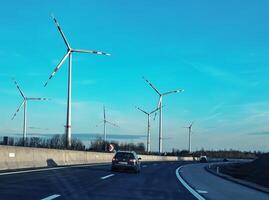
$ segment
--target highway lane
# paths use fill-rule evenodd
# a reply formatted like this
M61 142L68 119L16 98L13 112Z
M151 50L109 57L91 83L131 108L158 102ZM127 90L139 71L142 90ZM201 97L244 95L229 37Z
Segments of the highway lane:
M269 200L269 195L264 193L230 181L214 175L206 171L204 168L206 164L194 164L196 165L190 164L192 165L187 165L181 168L179 171L180 176L195 190L200 192L201 195L205 197L205 199L211 200L243 200L241 199L248 200Z
M186 164L183 162L157 162L155 163L142 163L142 168L141 173L137 174L133 173L115 172L110 172L110 165L95 166L81 167L65 168L57 170L41 171L36 172L5 175L0 176L0 199L46 199L54 199L58 200L63 199L147 199L155 200L162 199L166 200L171 199L191 200L195 199L192 194L188 192L182 184L178 180L175 174L176 169L183 164Z

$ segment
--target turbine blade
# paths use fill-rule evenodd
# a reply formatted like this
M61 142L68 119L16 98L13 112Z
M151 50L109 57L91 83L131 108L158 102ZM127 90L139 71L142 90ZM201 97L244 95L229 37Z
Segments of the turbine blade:
M146 114L149 115L149 113L136 106L137 109Z
M12 120L15 118L20 109L23 105L25 103L25 99L20 105L14 114L11 119Z
M62 30L61 29L61 28L55 17L52 15L52 17L61 35L64 41L64 42L66 45L68 49L72 49L71 48Z
M13 80L16 86L20 93L23 98L25 98L24 94L23 93L15 79L13 77Z
M156 93L158 93L160 96L161 94L151 82L144 77L143 78L150 86L150 88L151 86L153 90L154 89Z
M160 96L159 101L157 105L157 106L156 110L157 109L155 112L155 114L153 120L155 121L157 114L157 112L156 111L159 110L160 110L160 108L162 96ZM163 107L163 106L162 105L162 107Z
M66 60L70 53L70 51L68 51L57 66L56 67L52 73L47 81L44 85L44 87L46 87L50 79L52 78L62 65L65 60Z
M76 49L72 49L72 52L86 53L95 54L102 55L111 56L111 54L103 52L92 50L88 50Z
M162 99L161 101L162 97L163 96L160 96L159 101L157 105L157 108L160 109L161 103Z
M155 113L156 116L156 113L160 108L160 107L159 105L156 109L149 113L150 114L151 114ZM162 107L163 108L165 105L162 106Z
M106 120L107 123L113 126L118 127L119 127L119 126L111 122L107 121Z
M50 100L47 98L25 98L28 100Z
M157 112L155 112L153 120L155 121L157 114Z
M194 123L194 120L190 125L190 127L192 127Z
M178 89L178 90L171 91L161 94L164 96L169 94L182 92L185 90Z
M104 122L104 120L103 120L97 124L96 127L99 127L101 123L102 125Z
M152 114L158 111L159 109L160 108L156 108L156 109L149 113L150 114Z

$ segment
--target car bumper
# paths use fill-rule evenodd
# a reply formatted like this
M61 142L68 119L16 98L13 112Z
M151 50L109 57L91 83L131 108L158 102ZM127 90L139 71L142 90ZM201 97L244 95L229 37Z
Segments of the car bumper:
M139 167L135 165L123 164L112 164L112 167L111 165L112 169L121 169L125 170L126 168L126 170L130 169L135 170Z

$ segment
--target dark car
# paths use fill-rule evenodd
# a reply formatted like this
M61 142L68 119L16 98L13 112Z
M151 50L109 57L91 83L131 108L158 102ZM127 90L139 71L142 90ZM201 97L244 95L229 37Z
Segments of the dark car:
M207 163L208 161L206 156L201 156L200 159L200 163Z
M137 154L133 151L118 151L114 156L112 160L112 164L111 169L112 171L121 170L131 170L137 173L140 172L140 162L141 158L138 158Z

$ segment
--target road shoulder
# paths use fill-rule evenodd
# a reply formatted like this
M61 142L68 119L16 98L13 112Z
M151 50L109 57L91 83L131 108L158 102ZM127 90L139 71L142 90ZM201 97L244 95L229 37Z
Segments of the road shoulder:
M208 165L204 167L206 171L207 170L210 173L214 175L235 183L240 184L242 185L250 188L253 189L269 194L269 189L265 187L258 185L254 183L248 182L250 181L246 181L239 179L235 178L226 174L220 173L220 172L218 173L214 170L209 167L211 165ZM213 165L217 165L219 164L215 164Z

